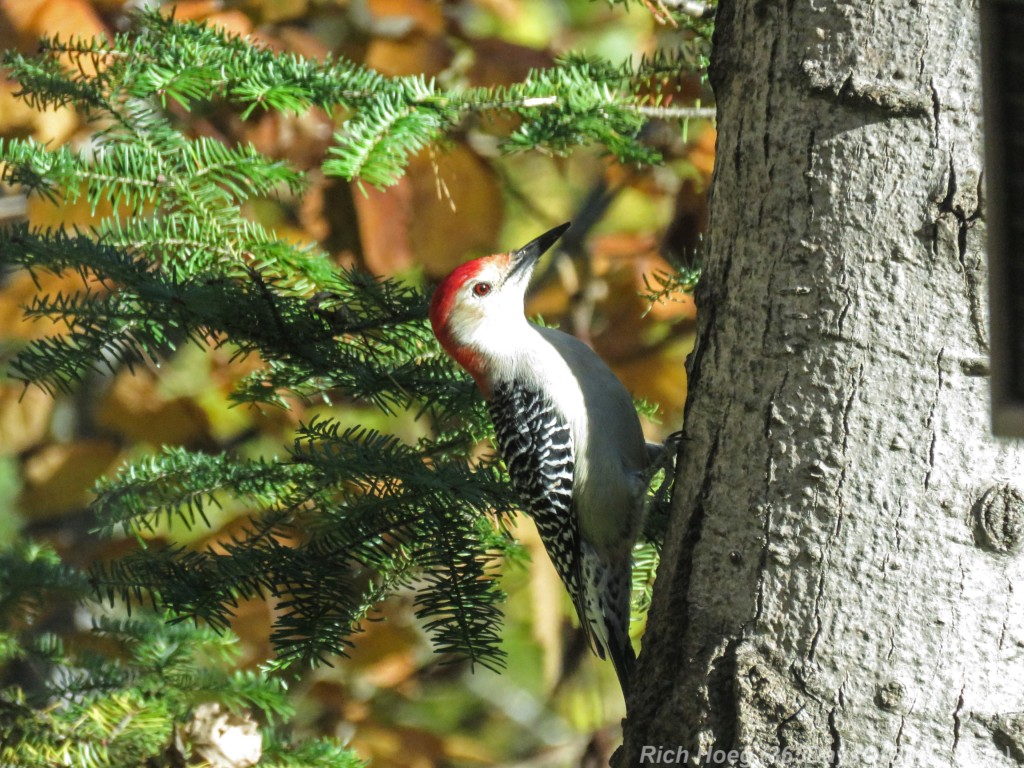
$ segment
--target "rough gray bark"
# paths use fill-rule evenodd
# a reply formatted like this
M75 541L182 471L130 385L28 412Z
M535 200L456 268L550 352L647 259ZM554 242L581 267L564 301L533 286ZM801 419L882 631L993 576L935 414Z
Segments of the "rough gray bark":
M699 341L690 361L690 391L674 508L617 765L700 764L863 766L1003 766L1024 764L1024 519L1022 447L989 436L986 303L980 190L981 150L977 3L949 0L824 2L721 1L712 76L719 104L719 131L706 271L699 290Z

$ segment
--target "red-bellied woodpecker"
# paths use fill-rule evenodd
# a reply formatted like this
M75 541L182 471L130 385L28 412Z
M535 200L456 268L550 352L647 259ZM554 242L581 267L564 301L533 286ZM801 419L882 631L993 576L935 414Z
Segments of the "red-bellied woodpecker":
M441 346L473 377L486 399L501 453L518 496L535 521L547 551L572 600L589 643L601 659L610 656L626 694L635 657L629 636L632 551L641 523L649 453L631 396L605 363L585 344L566 333L529 323L524 314L524 293L537 260L570 226L563 223L516 251L480 258L459 266L438 287L431 302L430 321Z

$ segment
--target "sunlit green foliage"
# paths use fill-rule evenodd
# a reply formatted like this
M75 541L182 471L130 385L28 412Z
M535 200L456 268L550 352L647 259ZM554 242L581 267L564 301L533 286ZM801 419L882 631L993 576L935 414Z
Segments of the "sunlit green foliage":
M66 647L58 635L33 626L32 616L54 600L80 600L88 593L86 578L63 564L52 550L26 545L0 552L0 583L5 597L0 605L0 666L7 681L0 690L0 763L11 768L47 768L67 764L84 768L176 765L190 756L189 739L175 738L175 732L187 728L196 706L213 704L246 717L258 712L262 727L263 765L321 768L356 768L363 764L338 744L315 740L296 749L283 738L282 722L294 713L281 680L263 673L231 671L238 654L236 637L184 623L169 623L165 617L144 613L131 618L102 618L95 622L89 643Z

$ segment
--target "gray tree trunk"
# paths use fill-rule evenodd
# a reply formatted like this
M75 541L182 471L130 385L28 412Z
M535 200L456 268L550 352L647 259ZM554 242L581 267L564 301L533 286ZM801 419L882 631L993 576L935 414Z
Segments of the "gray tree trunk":
M1004 766L1024 764L1024 501L1023 445L995 440L989 430L987 363L988 338L981 202L981 131L977 3L953 0L721 1L712 76L720 110L707 268L699 290L699 323L674 508L617 765L715 764L849 766Z

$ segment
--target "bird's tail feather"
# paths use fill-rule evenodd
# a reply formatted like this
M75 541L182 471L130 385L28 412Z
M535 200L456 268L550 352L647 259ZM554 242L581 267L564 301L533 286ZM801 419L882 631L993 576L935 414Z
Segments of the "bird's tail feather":
M627 696L636 658L629 635L631 612L631 563L629 559L620 563L600 561L585 543L582 548L582 584L584 599L576 606L587 635L595 652L602 659L610 657L616 671L624 696Z
M609 644L609 654L615 669L624 698L628 701L630 689L636 662L636 656L627 632L617 640L612 638Z

